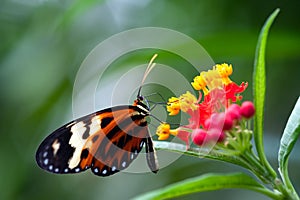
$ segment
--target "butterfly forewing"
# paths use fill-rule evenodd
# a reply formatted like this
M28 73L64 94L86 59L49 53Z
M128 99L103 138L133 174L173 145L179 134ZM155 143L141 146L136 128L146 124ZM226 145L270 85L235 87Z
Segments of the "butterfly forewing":
M36 154L36 159L39 166L48 171L55 173L76 173L91 168L94 174L101 176L108 176L113 174L128 167L142 149L144 144L151 147L151 153L155 153L153 148L152 141L147 128L147 124L145 117L149 115L147 107L139 101L139 105L129 106L119 106L103 110L86 116L73 121L56 130L45 139L40 145ZM150 164L148 159L148 165L153 172L156 172L157 166L153 156ZM147 147L146 152L150 151Z

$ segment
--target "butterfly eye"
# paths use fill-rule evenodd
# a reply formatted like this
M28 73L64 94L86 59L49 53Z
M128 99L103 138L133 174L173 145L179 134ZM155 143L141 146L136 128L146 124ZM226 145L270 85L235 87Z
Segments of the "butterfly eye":
M144 99L144 97L142 96L137 96L137 99L141 101L145 100Z

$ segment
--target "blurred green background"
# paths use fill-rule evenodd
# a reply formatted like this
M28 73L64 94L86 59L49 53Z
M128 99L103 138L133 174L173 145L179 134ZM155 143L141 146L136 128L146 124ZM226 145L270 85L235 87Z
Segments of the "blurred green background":
M93 1L51 0L1 0L0 11L0 70L1 92L0 181L0 199L122 199L128 199L145 192L165 186L171 183L208 172L225 172L242 171L238 167L218 162L183 156L167 168L163 168L155 175L151 173L141 174L120 173L106 178L97 177L88 172L75 175L56 175L47 173L38 168L35 162L35 152L42 139L52 131L72 119L72 91L76 73L85 57L98 43L119 32L133 28L149 26L170 28L183 33L197 40L208 52L216 63L225 62L233 64L235 72L232 77L237 83L248 81L250 86L244 97L251 100L251 81L255 48L259 31L268 15L277 7L282 9L271 30L267 46L267 90L265 120L265 141L267 154L275 168L277 168L276 156L281 133L292 109L300 93L299 85L300 71L300 0L282 1L241 1L235 0L219 1L215 0L207 1L190 0L186 1L174 0L155 1L149 0L134 1L130 0ZM238 190L223 190L192 195L180 199L248 199L266 199L268 198L250 191ZM300 186L299 157L300 143L293 152L290 167L290 174L299 192ZM179 63L171 56L166 54L161 57L170 65L175 66ZM152 53L145 57L152 57ZM143 63L148 61L143 58Z

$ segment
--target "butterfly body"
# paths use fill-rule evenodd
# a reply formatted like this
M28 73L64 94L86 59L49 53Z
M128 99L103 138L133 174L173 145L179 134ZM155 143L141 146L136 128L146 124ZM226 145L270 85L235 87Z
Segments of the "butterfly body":
M158 172L158 166L151 136L148 131L146 117L149 116L149 107L144 104L139 96L135 101L133 105L129 105L117 106L105 109L80 118L69 123L56 130L46 138L40 145L36 154L36 161L41 168L53 173L63 174L66 173L77 173L86 170L90 168L95 175L104 176L108 176L113 174L128 167L137 156L145 144L146 150L146 156L148 165L152 172Z

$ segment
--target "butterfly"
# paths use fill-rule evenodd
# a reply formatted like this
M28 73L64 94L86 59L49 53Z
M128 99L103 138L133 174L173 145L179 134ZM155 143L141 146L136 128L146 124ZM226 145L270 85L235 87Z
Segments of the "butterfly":
M144 103L144 99L140 94L142 86L147 76L155 64L153 61L157 55L156 53L152 58L146 70L136 99L132 105L122 105L104 109L82 117L72 121L59 128L46 137L39 146L36 153L36 161L39 167L49 172L59 174L78 173L90 169L95 175L102 176L109 176L127 168L138 155L145 144L146 157L147 163L151 171L155 173L159 170L156 154L153 144L152 138L148 130L146 117L150 115L150 108L148 104Z

